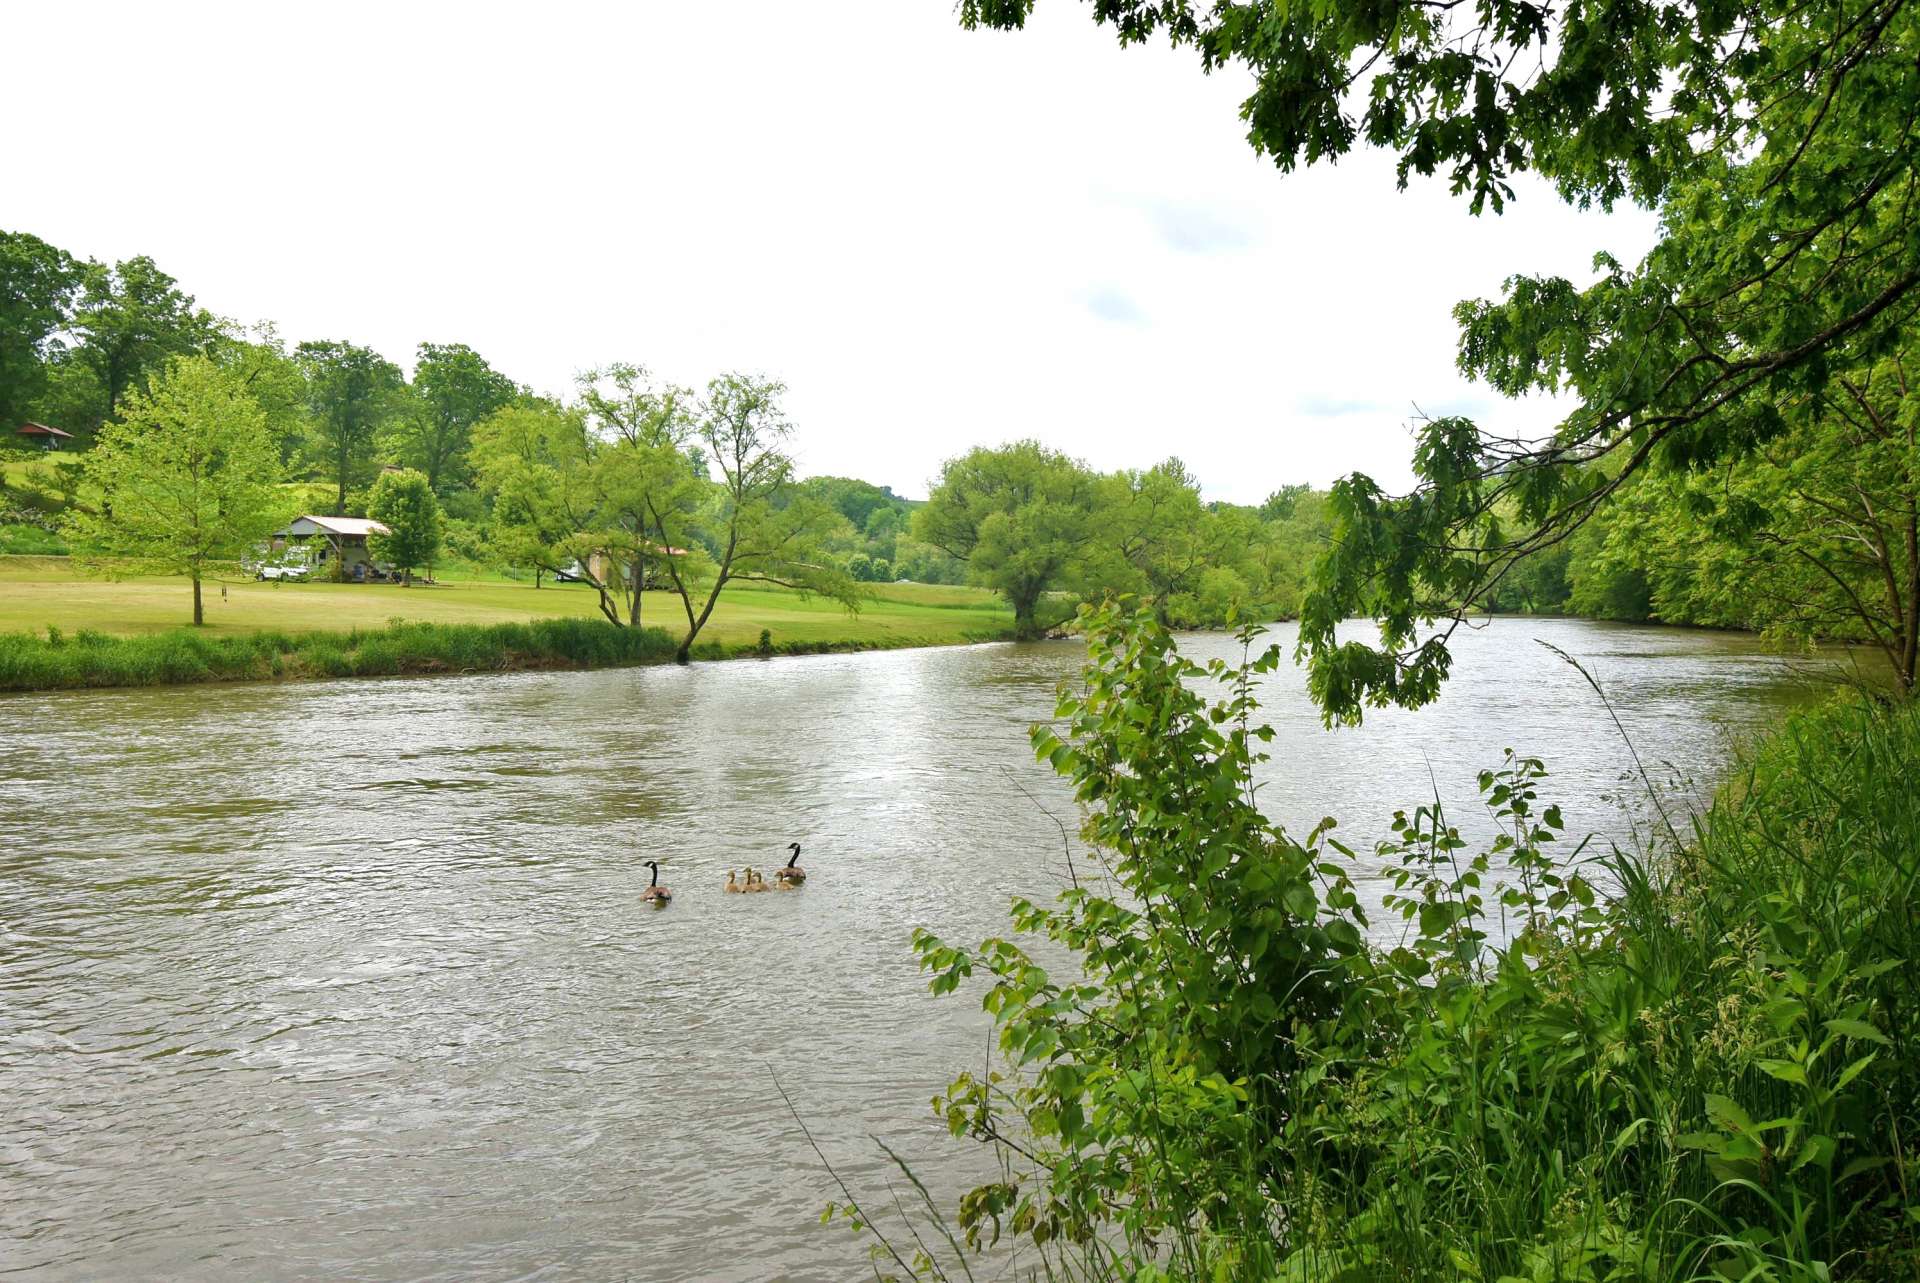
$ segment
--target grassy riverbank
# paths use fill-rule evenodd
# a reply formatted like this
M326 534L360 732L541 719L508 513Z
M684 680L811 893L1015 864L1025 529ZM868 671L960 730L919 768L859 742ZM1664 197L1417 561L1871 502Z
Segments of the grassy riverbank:
M601 618L595 593L581 585L549 583L541 587L495 576L443 576L439 584L406 588L390 584L263 583L241 578L208 585L205 632L216 636L265 631L380 629L396 618L442 624L486 624L567 618ZM1010 630L1013 616L993 593L974 588L911 584L882 584L857 616L850 616L836 602L779 588L740 584L726 590L700 640L730 646L754 643L764 628L779 642L898 645L908 638L926 642L960 642ZM190 616L190 590L183 579L148 577L114 581L81 575L65 557L0 557L0 632L41 632L50 626L71 634L85 629L114 636L161 632L180 627ZM642 622L671 630L685 623L679 600L669 593L646 593Z
M1246 745L1226 735L1246 706L1201 707L1197 671L1151 633L1109 624L1095 630L1087 693L1063 704L1061 732L1035 731L1040 753L1098 804L1088 827L1125 894L1082 885L1050 909L1016 901L1014 935L965 951L921 933L916 942L939 993L979 974L1015 1074L992 1086L964 1073L941 1102L952 1130L997 1144L1007 1176L962 1200L958 1237L1028 1236L1057 1276L1091 1279L1477 1280L1487 1283L1904 1280L1920 1279L1920 791L1920 707L1851 696L1794 717L1737 762L1706 815L1656 836L1648 854L1570 850L1540 764L1514 760L1482 777L1483 800L1507 836L1479 855L1429 807L1406 809L1391 842L1355 865L1323 830L1302 842L1272 827L1254 808ZM1353 878L1393 873L1395 947L1375 946ZM1012 942L1030 933L1076 952L1078 965L1041 969Z
M222 636L191 629L117 637L88 630L69 635L56 628L44 634L0 633L0 692L233 681L631 666L672 661L678 640L661 628L624 629L596 619L567 618L496 624L445 624L400 621L381 629L301 632L253 631ZM953 643L953 637L870 636L825 640L768 640L768 644L703 641L695 645L694 658L703 660L858 651Z
M648 593L643 617L663 627L619 629L601 619L594 593L577 585L534 586L491 577L450 578L432 586L228 583L224 599L216 585L207 588L207 627L180 627L189 589L178 579L103 580L78 576L63 558L0 557L0 691L231 680L636 664L671 659L684 620L677 597ZM856 616L831 601L745 584L726 591L693 652L701 660L762 653L786 654L947 644L998 638L1011 632L1012 614L989 593L969 588L884 584Z

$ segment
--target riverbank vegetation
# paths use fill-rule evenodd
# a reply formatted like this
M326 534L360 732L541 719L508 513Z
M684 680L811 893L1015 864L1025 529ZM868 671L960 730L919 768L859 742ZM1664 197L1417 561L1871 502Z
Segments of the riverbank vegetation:
M148 258L108 265L80 260L25 232L0 232L0 365L18 372L0 397L0 553L126 558L137 544L179 542L180 522L159 531L115 508L102 447L128 432L128 412L215 368L229 391L224 419L244 424L250 484L278 482L277 501L235 536L252 542L300 511L363 517L395 502L393 477L420 476L433 504L410 488L407 508L441 538L388 540L374 548L401 571L447 559L529 574L538 587L562 576L592 585L604 618L622 627L667 622L668 616L640 617L635 585L671 594L672 626L690 653L728 592L752 584L794 587L858 610L872 583L974 584L1002 593L1026 637L1071 617L1074 603L1121 591L1143 596L1173 625L1213 628L1230 617L1290 617L1300 609L1309 565L1328 534L1324 493L1283 485L1259 508L1203 501L1200 483L1177 459L1107 474L1028 442L974 450L950 461L925 502L855 478L798 476L778 381L724 372L698 391L659 380L634 362L584 370L566 396L521 387L465 344L421 343L410 374L376 351L343 339L286 344L269 325L247 329L212 315ZM31 456L11 433L22 420L44 421L72 434L71 450Z
M223 635L182 628L136 636L112 636L85 629L69 634L52 627L44 634L0 633L0 691L16 691L232 681L621 666L667 661L675 654L672 639L659 629L618 629L590 619L552 619L518 624L454 625L399 621L373 630L285 632L267 630Z
M622 628L597 618L583 616L491 624L455 624L395 619L382 628L288 632L270 629L221 633L177 627L157 632L115 636L83 628L70 634L52 626L41 634L0 632L0 692L216 682L621 667L670 662L679 657L678 640L659 628ZM776 635L767 627L750 637L745 626L713 634L695 648L692 659L713 660L854 652L997 639L1006 631L957 636L947 627L921 635L888 629L836 630L825 636Z
M914 942L937 994L983 984L1003 1063L990 1073L962 1072L935 1103L953 1133L994 1147L1003 1174L962 1198L947 1251L879 1249L900 1275L959 1277L972 1250L1012 1236L1027 1242L1057 1278L1203 1280L1803 1280L1915 1278L1920 1259L1920 800L1907 784L1920 762L1920 707L1853 695L1795 718L1739 761L1707 813L1634 852L1569 842L1542 763L1512 756L1481 775L1481 798L1502 836L1475 851L1434 801L1412 801L1365 863L1341 845L1331 821L1301 838L1258 813L1253 773L1262 740L1254 683L1284 661L1274 648L1238 668L1185 661L1152 618L1110 610L1092 620L1088 674L1033 742L1088 807L1073 886L1051 904L1015 900L1012 935L967 948L919 931ZM1383 865L1392 875L1382 921L1355 878ZM856 1204L838 1209L860 1226L873 1222Z
M1007 1073L959 1076L937 1104L953 1131L993 1145L1005 1175L962 1198L953 1237L882 1249L900 1274L941 1275L928 1242L966 1249L1013 1234L1039 1251L1047 1277L1203 1280L1812 1281L1920 1279L1920 801L1920 709L1911 700L1920 635L1920 502L1908 357L1920 323L1919 13L1896 2L1546 7L1524 1L1372 8L1114 0L1093 11L1127 45L1163 41L1252 79L1240 114L1252 146L1284 169L1343 156L1361 142L1395 152L1400 180L1441 175L1475 212L1502 210L1528 172L1579 206L1631 200L1659 214L1658 243L1635 264L1601 251L1590 282L1516 272L1497 297L1460 304L1458 366L1502 395L1561 394L1572 410L1518 440L1452 415L1419 424L1413 492L1396 496L1359 473L1334 484L1328 537L1302 604L1298 656L1330 724L1439 699L1452 664L1451 632L1477 611L1517 607L1761 626L1783 637L1850 636L1884 652L1896 687L1797 716L1742 759L1704 815L1664 818L1642 851L1569 847L1542 763L1513 756L1481 775L1482 798L1503 836L1475 851L1432 801L1398 812L1394 838L1358 865L1327 824L1301 839L1275 828L1256 807L1257 679L1284 661L1274 649L1239 669L1188 664L1152 617L1105 612L1092 620L1089 672L1034 743L1084 804L1083 836L1100 860L1051 906L1015 900L1012 937L961 949L922 931L915 943L939 993L981 978ZM963 0L964 24L1022 28L1028 0ZM1356 879L1384 867L1387 947ZM1379 622L1372 643L1338 631L1355 616Z

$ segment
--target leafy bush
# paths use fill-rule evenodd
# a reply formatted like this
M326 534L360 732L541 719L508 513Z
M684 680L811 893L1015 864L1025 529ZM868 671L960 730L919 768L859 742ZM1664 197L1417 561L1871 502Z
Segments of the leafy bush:
M1010 1233L1032 1241L1052 1273L1085 1278L1519 1281L1911 1279L1920 1223L1920 971L1913 954L1920 900L1920 712L1854 700L1801 716L1753 754L1687 839L1655 860L1562 845L1559 811L1538 802L1545 766L1513 755L1479 782L1502 836L1474 854L1434 804L1402 811L1379 855L1393 872L1385 911L1404 920L1402 944L1379 949L1331 820L1298 842L1259 814L1252 775L1262 740L1252 684L1281 661L1274 649L1238 666L1192 664L1149 618L1109 608L1086 618L1091 653L1083 691L1061 696L1062 731L1035 729L1038 754L1074 784L1105 879L1085 868L1052 906L1013 902L1015 936L963 950L919 931L914 944L938 994L982 974L1004 1064L984 1077L962 1073L936 1102L951 1131L994 1146L1003 1174L961 1199L955 1252L972 1252ZM930 1249L902 1254L878 1247L902 1273L945 1277ZM1065 950L1070 964L1051 973L1038 954ZM871 1221L852 1203L837 1210L861 1227Z
M64 556L70 552L69 546L61 536L46 529L39 522L24 522L12 523L0 522L0 555Z
M45 638L25 633L0 634L0 691L140 685L285 677L335 677L543 667L597 667L659 662L672 656L675 644L663 630L621 628L593 619L554 619L521 623L457 625L393 621L387 629L332 633L264 633L220 638L186 629L139 637L110 637L86 630L70 644L55 628Z

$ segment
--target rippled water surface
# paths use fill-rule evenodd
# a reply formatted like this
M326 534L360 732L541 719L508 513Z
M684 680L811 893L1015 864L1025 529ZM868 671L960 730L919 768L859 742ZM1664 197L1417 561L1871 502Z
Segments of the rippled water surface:
M1025 734L1081 660L1077 645L993 646L601 672L0 697L0 1275L38 1279L850 1279L863 1272L862 1246L817 1220L831 1183L774 1087L776 1075L828 1156L868 1192L885 1188L884 1138L945 1196L984 1174L983 1155L946 1139L926 1103L954 1070L980 1064L988 1030L974 1002L927 998L906 944L916 925L965 941L1002 930L1010 893L1045 894L1061 881L1061 838L1037 803L1070 817L1065 789L1031 763ZM1474 773L1508 746L1547 758L1571 826L1625 837L1626 749L1585 682L1532 639L1551 639L1595 670L1653 773L1709 782L1729 743L1809 689L1791 669L1739 636L1510 619L1466 638L1449 692L1435 709L1373 716L1362 731L1323 732L1292 670L1266 692L1277 736L1263 796L1270 812L1296 829L1337 813L1350 840L1378 837L1393 807L1441 796L1469 804ZM814 876L799 894L721 895L728 868L775 865L796 839ZM640 907L650 857L677 894L664 913ZM1230 653L1224 638L1194 637L1195 654Z

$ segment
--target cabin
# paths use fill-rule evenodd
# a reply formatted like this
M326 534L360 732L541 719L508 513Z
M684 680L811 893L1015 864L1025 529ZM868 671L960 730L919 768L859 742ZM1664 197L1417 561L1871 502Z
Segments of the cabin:
M388 535L391 530L381 522L362 518L302 515L271 535L271 549L276 552L292 549L303 551L309 564L325 577L356 581L387 577L388 570L374 562L368 548L368 537L372 534Z
M29 421L16 428L16 435L46 451L56 451L62 448L61 443L75 439L71 433L42 424Z

